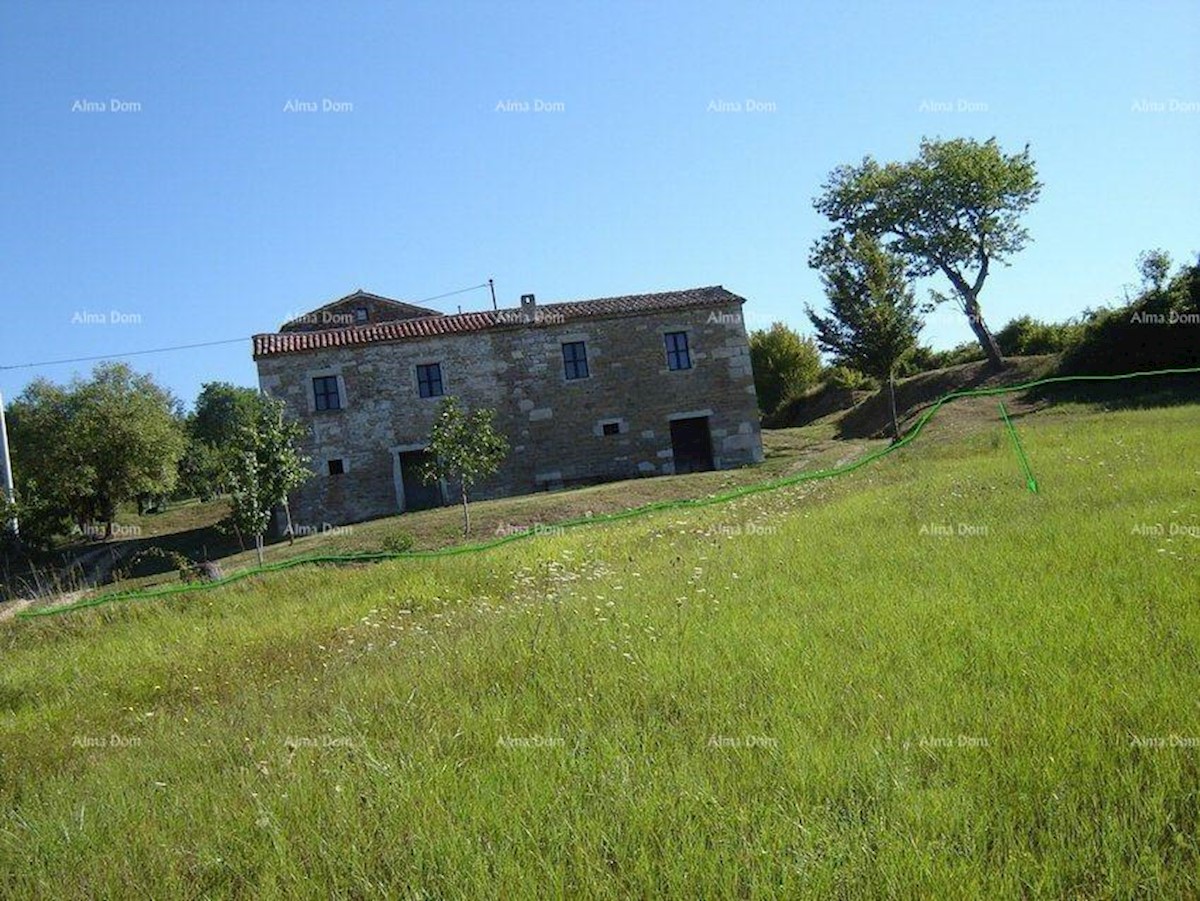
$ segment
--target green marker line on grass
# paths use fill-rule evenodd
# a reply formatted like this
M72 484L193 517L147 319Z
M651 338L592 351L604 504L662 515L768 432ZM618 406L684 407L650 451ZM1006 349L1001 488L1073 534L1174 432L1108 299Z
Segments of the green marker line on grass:
M553 524L564 529L628 519L663 510L704 507L805 482L845 475L895 452L914 441L944 404L963 398L1011 394L1048 384L1088 381L1111 381L1169 375L1188 375L1200 373L1200 366L1112 375L1053 376L1015 385L954 391L942 396L925 411L903 437L889 445L843 466L807 472L750 485L702 498L654 502L614 513L575 519ZM538 535L532 531L523 531L486 541L424 551L390 552L367 552L339 555L319 555L294 558L239 571L219 580L197 584L183 583L150 590L117 592L86 599L67 605L22 611L15 616L20 619L58 615L120 601L150 599L223 587L254 575L276 572L307 564L369 562L400 559L424 559L479 552Z
M1021 464L1026 480L1026 484L1031 492L1038 493L1038 487L1037 482L1033 474L1027 457L1022 446L1018 435L1010 419L1004 402L1000 401L999 406L1003 420L1006 425L1018 458Z

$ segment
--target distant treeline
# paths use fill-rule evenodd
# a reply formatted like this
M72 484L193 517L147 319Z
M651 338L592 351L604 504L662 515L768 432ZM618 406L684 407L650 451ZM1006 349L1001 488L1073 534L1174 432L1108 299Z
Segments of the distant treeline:
M1120 303L1086 310L1078 317L1062 322L1046 322L1029 315L1014 318L993 335L1004 357L1060 354L1057 370L1063 374L1105 374L1200 366L1200 261L1179 268L1172 275L1170 258L1162 251L1148 251L1138 259L1143 283ZM817 342L778 322L771 329L756 331L749 337L761 410L766 418L801 396L814 395L819 388L839 390L878 390L880 381L843 366L823 366ZM896 373L900 378L986 359L978 342L969 341L948 350L937 351L920 344L898 362Z

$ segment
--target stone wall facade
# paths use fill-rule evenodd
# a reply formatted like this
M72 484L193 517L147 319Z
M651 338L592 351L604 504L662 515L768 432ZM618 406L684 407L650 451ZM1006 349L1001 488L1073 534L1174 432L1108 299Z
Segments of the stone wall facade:
M593 318L571 318L555 315L555 307L497 312L499 326L471 331L257 357L261 390L285 402L290 413L306 425L307 442L301 450L311 458L314 475L290 500L294 523L310 529L397 514L405 509L401 453L424 448L442 397L419 397L417 366L440 363L444 394L457 396L468 409L494 409L496 428L508 437L511 452L498 473L473 491L476 498L504 496L595 482L675 473L671 421L677 419L707 417L714 469L762 462L761 434L747 338L741 314L741 298L735 300L712 306ZM669 332L686 332L692 367L669 370L663 336ZM316 411L312 379L323 376L336 376L342 409ZM563 360L564 342L585 342L589 377L568 381ZM341 474L330 474L330 461L341 460Z
M281 327L280 332L313 331L358 326L366 324L436 315L437 311L403 303L360 290L286 323Z

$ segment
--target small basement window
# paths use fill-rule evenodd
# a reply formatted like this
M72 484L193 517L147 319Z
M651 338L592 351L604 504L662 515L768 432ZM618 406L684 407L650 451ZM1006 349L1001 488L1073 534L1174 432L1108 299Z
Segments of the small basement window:
M620 434L620 422L606 422L602 424L602 434L606 436L616 435Z
M345 473L345 461L341 458L327 460L328 474L332 476L335 475L341 475Z

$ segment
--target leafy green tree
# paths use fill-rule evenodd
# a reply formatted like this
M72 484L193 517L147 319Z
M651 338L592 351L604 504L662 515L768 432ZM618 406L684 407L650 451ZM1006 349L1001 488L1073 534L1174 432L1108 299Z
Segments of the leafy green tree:
M1138 269L1143 279L1144 287L1155 292L1161 291L1170 274L1171 260L1169 253L1161 249L1154 249L1142 252L1138 258Z
M23 541L34 547L49 550L57 536L66 534L73 523L81 525L89 520L93 502L91 474L74 439L72 402L69 389L44 379L36 379L16 398L8 410L9 435L16 497L20 506Z
M20 549L19 526L18 521L22 513L21 505L15 495L10 499L6 492L0 487L0 554L7 558L16 554Z
M179 461L179 481L177 493L179 497L196 497L203 501L208 501L220 494L227 488L231 466L230 444L221 449L199 440L189 433L184 452Z
M118 506L141 496L167 494L175 484L177 463L183 448L183 438L175 415L176 401L148 375L138 375L125 364L107 363L97 366L90 380L75 379L65 387L41 379L29 385L11 409L11 444L18 494L38 511L42 528L60 530L65 521L82 527L91 522L106 522L106 537L110 537Z
M220 447L235 442L244 427L255 423L261 411L262 396L256 389L232 384L227 382L210 382L203 385L197 397L189 428L193 436L198 440L214 447Z
M826 383L834 388L845 391L866 391L873 392L879 389L879 384L877 380L856 369L842 365L833 365L826 370L825 375Z
M754 330L748 337L755 387L760 409L768 417L790 396L801 393L816 382L821 372L820 352L812 339L801 335L781 322L774 322L769 330Z
M463 534L468 535L470 527L468 493L477 481L496 472L508 454L509 445L505 437L496 431L493 425L494 411L479 408L468 415L454 396L448 396L441 404L431 434L429 448L429 459L422 472L422 477L427 483L443 479L458 482L463 510Z
M313 475L307 465L309 460L298 452L296 446L305 431L298 422L285 419L283 402L263 397L254 421L239 428L232 450L233 465L229 472L231 495L231 513L226 523L244 544L244 536L253 536L259 564L263 564L263 536L269 526L272 509L282 505L287 519L286 532L290 536L293 532L287 495Z
M161 495L171 492L177 477L177 463L185 444L173 413L175 402L169 393L155 384L151 376L135 374L126 364L100 364L90 381L77 386L75 394L76 418L75 427L84 444L83 455L92 475L96 511L100 520L106 522L106 537L111 537L112 525L119 505L143 495Z
M941 273L951 282L954 300L965 316L983 352L993 367L1002 366L1003 356L985 322L979 297L993 263L1005 264L1029 242L1028 231L1020 224L1022 214L1039 198L1041 188L1028 146L1020 153L1004 155L994 138L984 142L961 138L948 140L922 139L917 159L881 165L868 156L857 166L845 165L833 170L814 206L834 224L833 233L815 245L813 265L818 266L826 243L862 232L881 237L889 250L904 259L909 277L919 278ZM950 298L934 290L933 305Z
M1200 366L1200 341L1197 336L1200 319L1200 261L1190 266L1184 266L1160 285L1150 277L1138 295L1122 306L1088 311L1076 337L1063 355L1059 370L1065 373L1122 373Z
M857 232L849 239L842 238L825 242L819 260L826 292L829 315L823 316L806 307L806 312L816 331L816 339L821 348L832 356L837 365L849 367L889 383L894 434L900 437L895 404L894 381L897 367L915 349L922 322L917 312L915 299L906 279L904 261L888 251L877 239L865 232Z
M196 400L193 412L186 418L187 447L180 463L181 489L189 495L207 499L223 493L229 488L229 472L241 464L237 461L239 436L244 428L253 427L261 411L262 397L256 389L220 382L204 383Z

